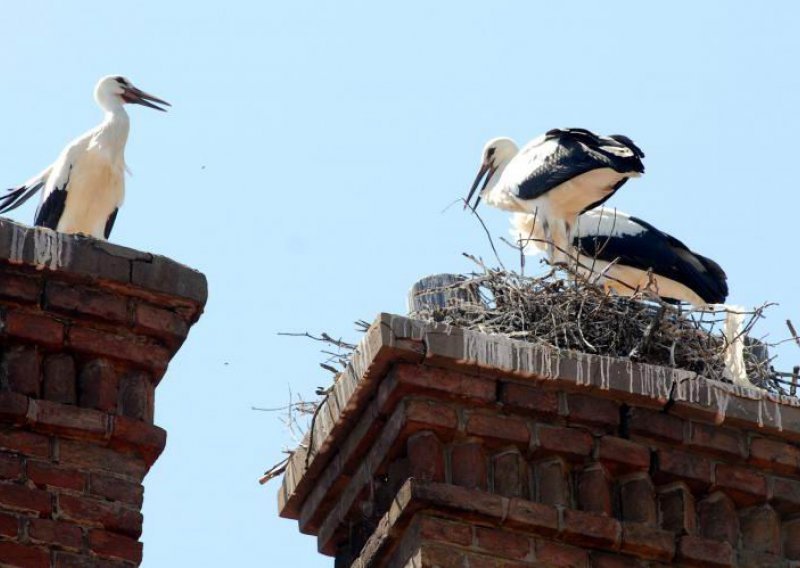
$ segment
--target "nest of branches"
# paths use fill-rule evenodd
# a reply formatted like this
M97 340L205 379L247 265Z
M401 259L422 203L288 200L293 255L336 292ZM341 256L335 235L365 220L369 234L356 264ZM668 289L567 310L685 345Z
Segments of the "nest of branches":
M741 329L734 338L727 338L721 332L728 314L724 310L704 311L664 302L650 289L635 290L630 297L622 297L574 272L560 268L536 277L502 269L490 269L477 259L470 257L481 265L483 272L465 276L455 283L438 289L430 289L425 292L449 298L444 306L420 304L412 316L419 319L551 346L562 349L623 358L639 362L673 367L697 373L708 378L727 382L725 352L734 339L744 338L744 360L748 376L753 385L776 392L784 392L781 380L772 369L765 344L748 336L753 326L761 317L766 305L747 313Z

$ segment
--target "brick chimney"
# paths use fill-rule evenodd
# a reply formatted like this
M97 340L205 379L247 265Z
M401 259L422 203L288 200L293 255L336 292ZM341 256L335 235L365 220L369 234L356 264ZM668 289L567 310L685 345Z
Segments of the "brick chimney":
M205 276L166 258L84 238L59 234L45 229L31 229L0 218L0 510L0 565L26 567L133 567L141 562L143 478L165 447L166 432L153 424L154 391L192 324L199 318L207 296Z
M280 515L298 520L300 531L317 536L319 551L334 557L336 568L463 568L705 566L779 567L800 566L800 411L797 400L708 381L690 373L555 349L383 314L367 332L351 364L321 408L305 444L290 460L279 494Z

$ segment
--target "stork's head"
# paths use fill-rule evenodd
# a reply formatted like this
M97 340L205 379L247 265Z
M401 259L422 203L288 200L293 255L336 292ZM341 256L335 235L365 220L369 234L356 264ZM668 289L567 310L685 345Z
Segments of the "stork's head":
M465 208L469 206L472 197L482 180L484 180L477 198L472 206L473 211L477 207L491 180L502 172L502 168L518 153L518 148L514 141L509 138L503 137L491 139L485 146L482 153L481 166L468 194L465 203Z
M96 100L101 107L106 110L111 110L127 103L132 104L138 104L152 108L161 111L166 111L166 109L152 103L158 103L162 105L172 106L168 103L135 87L127 78L120 76L107 76L100 79L96 86L94 95Z

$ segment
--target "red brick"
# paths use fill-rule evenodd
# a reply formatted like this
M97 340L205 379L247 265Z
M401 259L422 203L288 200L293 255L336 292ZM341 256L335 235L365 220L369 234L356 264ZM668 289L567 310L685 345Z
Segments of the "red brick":
M696 525L696 515L694 498L686 485L678 482L659 488L659 509L661 514L662 528L677 534L694 534Z
M131 568L131 564L126 562L108 559L98 561L97 557L89 553L81 554L77 554L61 551L56 551L54 555L55 559L55 568Z
M45 304L46 308L53 311L94 317L101 319L124 323L129 321L127 302L127 298L123 295L105 292L82 286L53 281L48 281L45 287Z
M531 540L525 535L504 530L477 526L475 529L475 543L477 547L483 550L502 557L520 560L527 559L531 552Z
M419 500L432 503L438 508L458 511L463 518L470 518L474 516L501 519L507 514L507 499L481 491L464 488L449 484L433 483L415 484L414 492Z
M100 556L120 559L132 562L137 564L141 563L142 557L142 544L135 539L115 534L111 532L100 530L92 530L89 534L89 546L91 550Z
M673 558L675 551L674 533L658 529L646 524L625 522L622 525L622 550L639 558L668 561Z
M517 449L502 452L493 456L491 460L492 464L492 491L497 494L509 497L526 497L528 494L528 474L525 461Z
M470 415L467 424L466 431L468 435L477 436L486 439L494 440L506 443L515 443L523 445L527 448L530 437L530 433L526 421L517 418L494 414L486 414L476 413Z
M750 448L749 462L759 468L797 476L800 471L800 448L793 445L765 438L758 437L751 439Z
M410 464L411 474L414 478L421 480L443 482L445 477L444 466L444 447L434 432L423 431L410 436L407 442L407 453Z
M464 523L450 521L425 515L419 518L418 524L419 534L419 538L423 540L463 546L468 547L472 541L472 526Z
M4 513L0 513L0 536L15 538L18 536L19 528L19 522L18 518L12 515Z
M407 420L411 425L411 430L420 429L430 429L438 432L443 431L445 432L457 429L458 419L456 412L452 407L425 400L409 400L406 404L406 414Z
M619 544L621 536L620 524L617 520L592 513L568 509L563 512L563 524L562 531L565 540L575 545L585 547L613 547Z
M800 512L800 481L776 477L772 481L772 503L775 508L783 514L792 514Z
M738 543L739 535L739 524L735 506L731 500L724 493L714 493L697 504L698 518L698 531L702 537L713 540L726 542L734 546Z
M523 499L513 498L510 500L508 512L506 519L506 526L513 527L545 536L553 536L558 530L558 511L555 507L534 502Z
M761 475L751 470L737 466L726 464L717 464L715 470L715 488L723 491L731 497L739 506L748 506L762 503L766 500L767 492L766 479Z
M168 350L158 345L141 341L138 337L131 335L126 336L112 334L89 328L77 327L71 327L68 336L68 342L71 347L82 352L97 356L130 362L152 370L160 374L165 370L170 358L170 354Z
M657 463L658 467L653 479L658 483L673 481L682 481L695 490L705 490L711 483L711 462L707 459L698 455L690 454L665 448L657 450Z
M631 434L637 435L669 443L682 443L684 435L684 421L675 416L642 408L634 408L630 411L628 427Z
M5 335L33 342L38 345L57 348L63 346L64 336L63 324L49 317L21 311L11 311L6 314L2 331Z
M729 567L734 566L734 554L730 544L726 542L719 542L694 536L684 536L680 538L678 545L678 560L691 566L710 567Z
M641 568L642 564L637 558L618 554L608 554L593 552L592 555L592 568Z
M3 373L9 389L26 396L37 397L39 393L41 378L41 370L40 357L37 347L16 346L7 350L3 359Z
M148 466L152 465L161 454L166 444L167 433L164 429L147 423L122 416L115 416L113 423L113 430L111 440L111 446L115 448L132 448L143 458Z
M45 358L43 366L43 387L42 392L45 399L66 404L76 404L77 400L76 389L76 374L74 361L71 356L64 354L56 354Z
M772 554L776 555L780 554L781 540L781 523L780 518L776 512L768 506L762 506L745 510L740 513L741 540L743 548L749 551Z
M99 411L43 400L32 400L28 415L30 421L38 431L50 432L83 440L101 440L107 438L109 434L108 415Z
M83 469L98 471L107 471L132 478L137 481L142 481L148 467L141 458L121 454L114 450L85 443L62 440L59 443L59 458L62 463L79 467Z
M41 291L41 282L39 279L11 273L4 269L3 275L0 279L0 296L16 300L31 302L38 302Z
M783 552L786 558L790 560L800 560L800 518L788 520L783 523Z
M577 422L606 427L610 430L616 429L620 422L619 404L611 400L602 398L573 394L567 394L568 417L570 422Z
M473 400L480 402L494 402L496 394L496 385L495 381L477 377L453 371L432 367L404 364L396 365L392 373L398 384L413 388L416 393L421 389L446 393L448 397Z
M595 464L580 472L578 479L578 500L580 509L584 511L591 512L607 516L612 516L612 499L609 479L605 469L602 465Z
M27 396L18 393L6 391L0 391L0 421L8 423L23 424L27 416L29 400Z
M611 436L603 436L599 441L597 453L597 459L615 475L632 471L647 471L650 464L650 452L648 448L637 443L624 439Z
M3 561L3 565L18 568L50 568L50 555L48 549L43 549L28 545L19 544L15 542L0 542L0 557Z
M51 514L51 503L50 496L47 492L36 489L29 488L23 485L11 484L0 484L0 507L9 510L27 511L45 515Z
M451 454L452 483L458 486L473 489L478 489L485 490L487 487L487 459L482 446L479 442L466 442L452 446Z
M51 486L82 491L85 486L85 475L80 471L68 468L61 467L47 462L43 462L28 460L27 465L27 477L39 487Z
M532 445L537 454L559 454L571 458L582 458L587 457L591 454L593 443L592 436L584 430L539 424L536 427L536 438Z
M79 549L82 547L83 532L78 526L69 523L44 519L28 519L28 534L31 540L38 543L47 544L55 544L66 548Z
M540 564L549 568L586 568L589 564L589 556L587 552L581 549L549 541L536 541L535 547L537 560Z
M655 526L657 522L657 507L654 489L652 483L646 474L637 474L634 478L628 479L621 483L620 490L621 515L623 520Z
M134 483L115 477L98 473L92 473L90 477L90 487L89 491L93 494L111 500L124 502L139 508L142 506L144 489L142 485L138 483Z
M464 553L460 551L450 547L431 545L426 545L421 548L420 553L421 562L419 565L423 567L448 568L464 568L466 560Z
M185 320L180 316L174 312L148 305L148 304L141 303L136 306L135 315L136 330L157 336L174 342L175 347L185 338L188 333L188 326Z
M58 505L61 516L65 519L96 526L108 530L137 538L141 535L142 517L141 512L118 506L118 504L86 497L78 497L60 493L58 497Z
M143 372L131 372L126 374L120 379L119 386L119 395L118 414L128 417L152 423L153 421L154 399L154 386L149 376Z
M16 429L0 430L0 448L19 453L27 456L48 458L50 455L50 439L43 435L28 432ZM25 411L27 414L27 399L22 397L25 401ZM0 393L0 401L3 397L3 393Z
M705 453L709 453L723 457L732 457L739 458L746 457L745 449L745 441L743 436L740 432L733 430L695 422L690 422L689 435L686 445L700 449Z
M501 402L505 405L512 408L521 409L539 415L551 417L555 417L558 413L559 404L558 401L558 393L555 391L547 390L537 386L529 386L516 383L502 383Z
M118 393L118 385L119 379L112 363L105 359L93 359L82 368L78 378L79 402L80 406L111 412L116 412Z
M538 463L534 466L534 470L536 482L536 495L539 502L549 505L558 506L566 506L569 502L569 483L567 477L567 467L563 460L559 458L554 458Z
M11 453L0 452L0 479L12 481L16 480L22 475L22 464L19 456Z

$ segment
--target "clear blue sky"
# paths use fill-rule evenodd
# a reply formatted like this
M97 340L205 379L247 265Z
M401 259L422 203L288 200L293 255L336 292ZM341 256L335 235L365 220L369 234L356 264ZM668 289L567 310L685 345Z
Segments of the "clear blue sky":
M351 321L385 311L403 312L406 290L417 277L434 272L471 270L461 251L491 256L480 226L457 207L441 211L469 189L485 140L502 134L524 142L551 127L576 126L631 136L647 153L645 178L631 182L609 203L644 218L719 262L729 274L732 302L749 306L767 300L781 302L761 330L783 338L785 317L800 318L797 288L797 159L800 5L794 2L404 2L395 4L335 2L47 2L31 0L3 5L0 59L0 186L20 183L52 161L66 142L95 124L101 116L90 95L98 77L118 73L175 105L168 114L134 107L127 160L133 172L112 241L164 254L206 272L210 288L209 306L158 389L156 421L170 433L167 449L146 480L143 566L332 566L332 560L317 556L315 539L298 534L296 523L276 518L276 483L262 488L255 481L290 439L275 416L249 410L251 405L276 406L287 402L288 389L307 394L330 380L313 343L276 336L277 331L325 331L353 336ZM507 234L507 214L485 210L484 216L494 234ZM784 350L783 367L800 360L800 353L793 345ZM13 213L16 219L31 222L33 204Z

